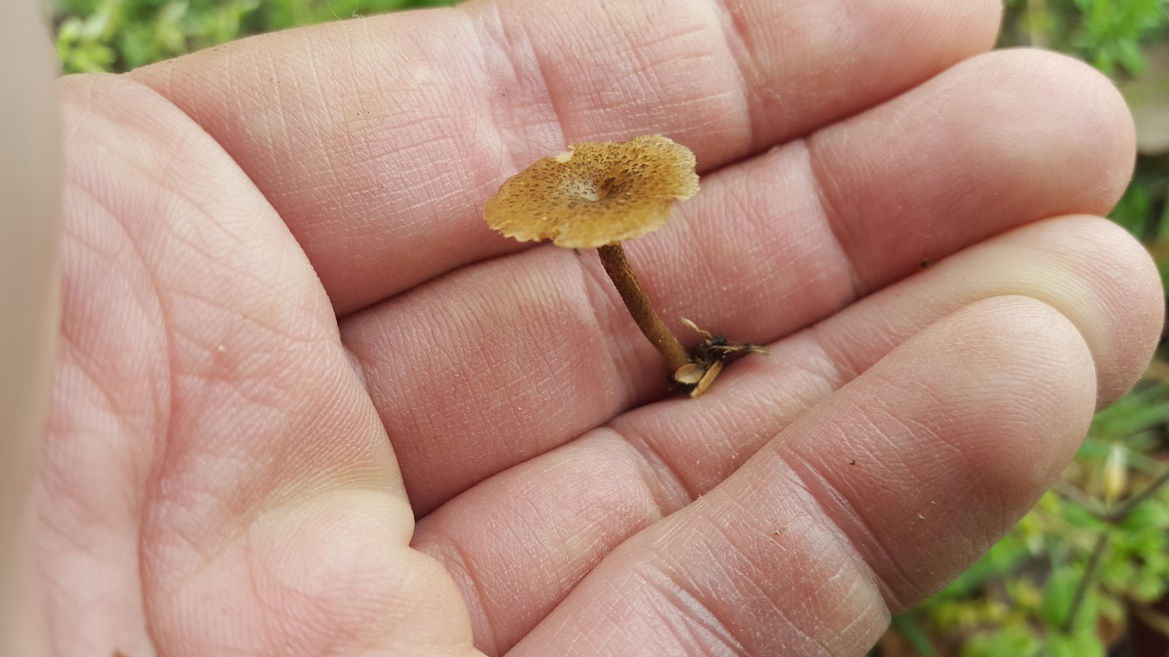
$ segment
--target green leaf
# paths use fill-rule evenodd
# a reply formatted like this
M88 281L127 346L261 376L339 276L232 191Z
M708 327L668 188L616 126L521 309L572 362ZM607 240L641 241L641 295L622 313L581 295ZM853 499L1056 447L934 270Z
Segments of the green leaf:
M1042 619L1047 626L1056 628L1064 625L1068 617L1075 593L1082 576L1079 570L1071 567L1057 567L1053 572L1044 589L1040 611Z
M1036 654L1041 645L1040 641L1028 628L1017 625L1008 625L995 632L981 632L971 636L962 648L961 657L1031 657Z
M1105 657L1105 645L1091 632L1077 632L1071 635L1057 634L1049 635L1047 645L1049 657Z
M1061 509L1061 516L1068 525L1073 528L1084 529L1092 529L1096 530L1103 529L1104 525L1098 518L1082 507L1077 504L1064 504Z
M1152 205L1151 194L1143 185L1129 185L1124 194L1109 216L1114 221L1125 228L1136 237L1143 238L1148 232L1151 219L1150 214Z
M1116 42L1116 58L1122 67L1126 69L1126 72L1132 75L1136 75L1142 73L1145 69L1146 63L1138 41L1135 37L1120 39Z
M1119 523L1119 527L1127 533L1144 532L1162 530L1169 530L1169 506L1154 498L1146 501L1135 508Z
M1092 436L1105 442L1121 439L1127 436L1164 423L1169 420L1169 385L1159 384L1138 390L1124 397L1111 407L1099 412L1093 419L1090 431ZM1106 452L1108 447L1103 447L1101 451Z

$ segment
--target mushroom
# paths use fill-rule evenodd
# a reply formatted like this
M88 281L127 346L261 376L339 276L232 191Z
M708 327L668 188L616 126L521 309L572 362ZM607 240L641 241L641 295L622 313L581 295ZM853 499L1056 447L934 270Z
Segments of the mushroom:
M749 351L765 351L760 346L731 342L703 331L686 319L686 324L706 337L691 355L657 315L629 265L621 243L662 227L672 213L674 200L688 200L698 192L695 155L687 148L661 135L647 135L624 142L583 142L570 146L570 150L555 157L545 157L503 183L497 194L486 202L485 215L488 224L503 235L521 241L551 240L555 245L570 248L597 248L604 268L639 328L664 358L671 370L671 386L697 396L707 389L725 362Z

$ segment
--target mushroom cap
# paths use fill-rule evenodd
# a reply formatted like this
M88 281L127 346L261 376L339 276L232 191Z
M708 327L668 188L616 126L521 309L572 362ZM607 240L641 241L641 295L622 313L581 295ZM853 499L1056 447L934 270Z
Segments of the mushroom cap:
M558 156L542 158L525 170L504 182L497 194L487 201L485 211L486 222L505 236L521 241L550 239L558 246L573 248L598 247L641 236L664 225L673 210L673 201L690 199L698 190L695 155L687 148L661 135L638 136L626 142L583 142L571 146L569 151Z

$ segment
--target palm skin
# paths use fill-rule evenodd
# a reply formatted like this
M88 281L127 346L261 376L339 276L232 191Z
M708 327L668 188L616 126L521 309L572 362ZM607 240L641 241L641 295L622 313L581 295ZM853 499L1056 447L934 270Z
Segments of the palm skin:
M48 620L46 648L63 655L695 655L864 654L894 612L934 591L972 562L1026 510L1069 460L1096 406L1107 404L1135 381L1155 342L1162 315L1156 272L1138 244L1103 219L1130 175L1133 128L1115 91L1086 67L1048 53L989 53L1000 8L992 2L872 2L847 10L819 1L738 3L500 0L259 37L116 77L74 77L61 82L65 149L61 344L38 481L32 545ZM481 205L507 175L569 143L662 132L697 152L704 188L662 232L627 247L660 314L683 336L679 317L771 347L774 357L737 361L699 401L666 396L664 368L626 314L592 254L513 244L486 229Z

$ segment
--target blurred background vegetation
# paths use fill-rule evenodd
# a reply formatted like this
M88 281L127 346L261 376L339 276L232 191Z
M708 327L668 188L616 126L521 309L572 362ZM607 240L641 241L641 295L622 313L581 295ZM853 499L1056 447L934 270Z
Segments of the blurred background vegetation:
M1111 408L1098 413L1077 459L1031 512L989 554L942 593L899 616L873 652L881 657L1103 657L1169 657L1169 485L1169 352L1163 347L1139 387ZM1058 50L1083 59L1111 77L1123 91L1136 121L1140 154L1133 182L1111 217L1143 241L1157 260L1164 281L1169 273L1169 0L1007 0L1000 47L1034 46ZM252 34L403 9L453 4L453 0L56 0L54 19L58 53L65 72L121 71Z

